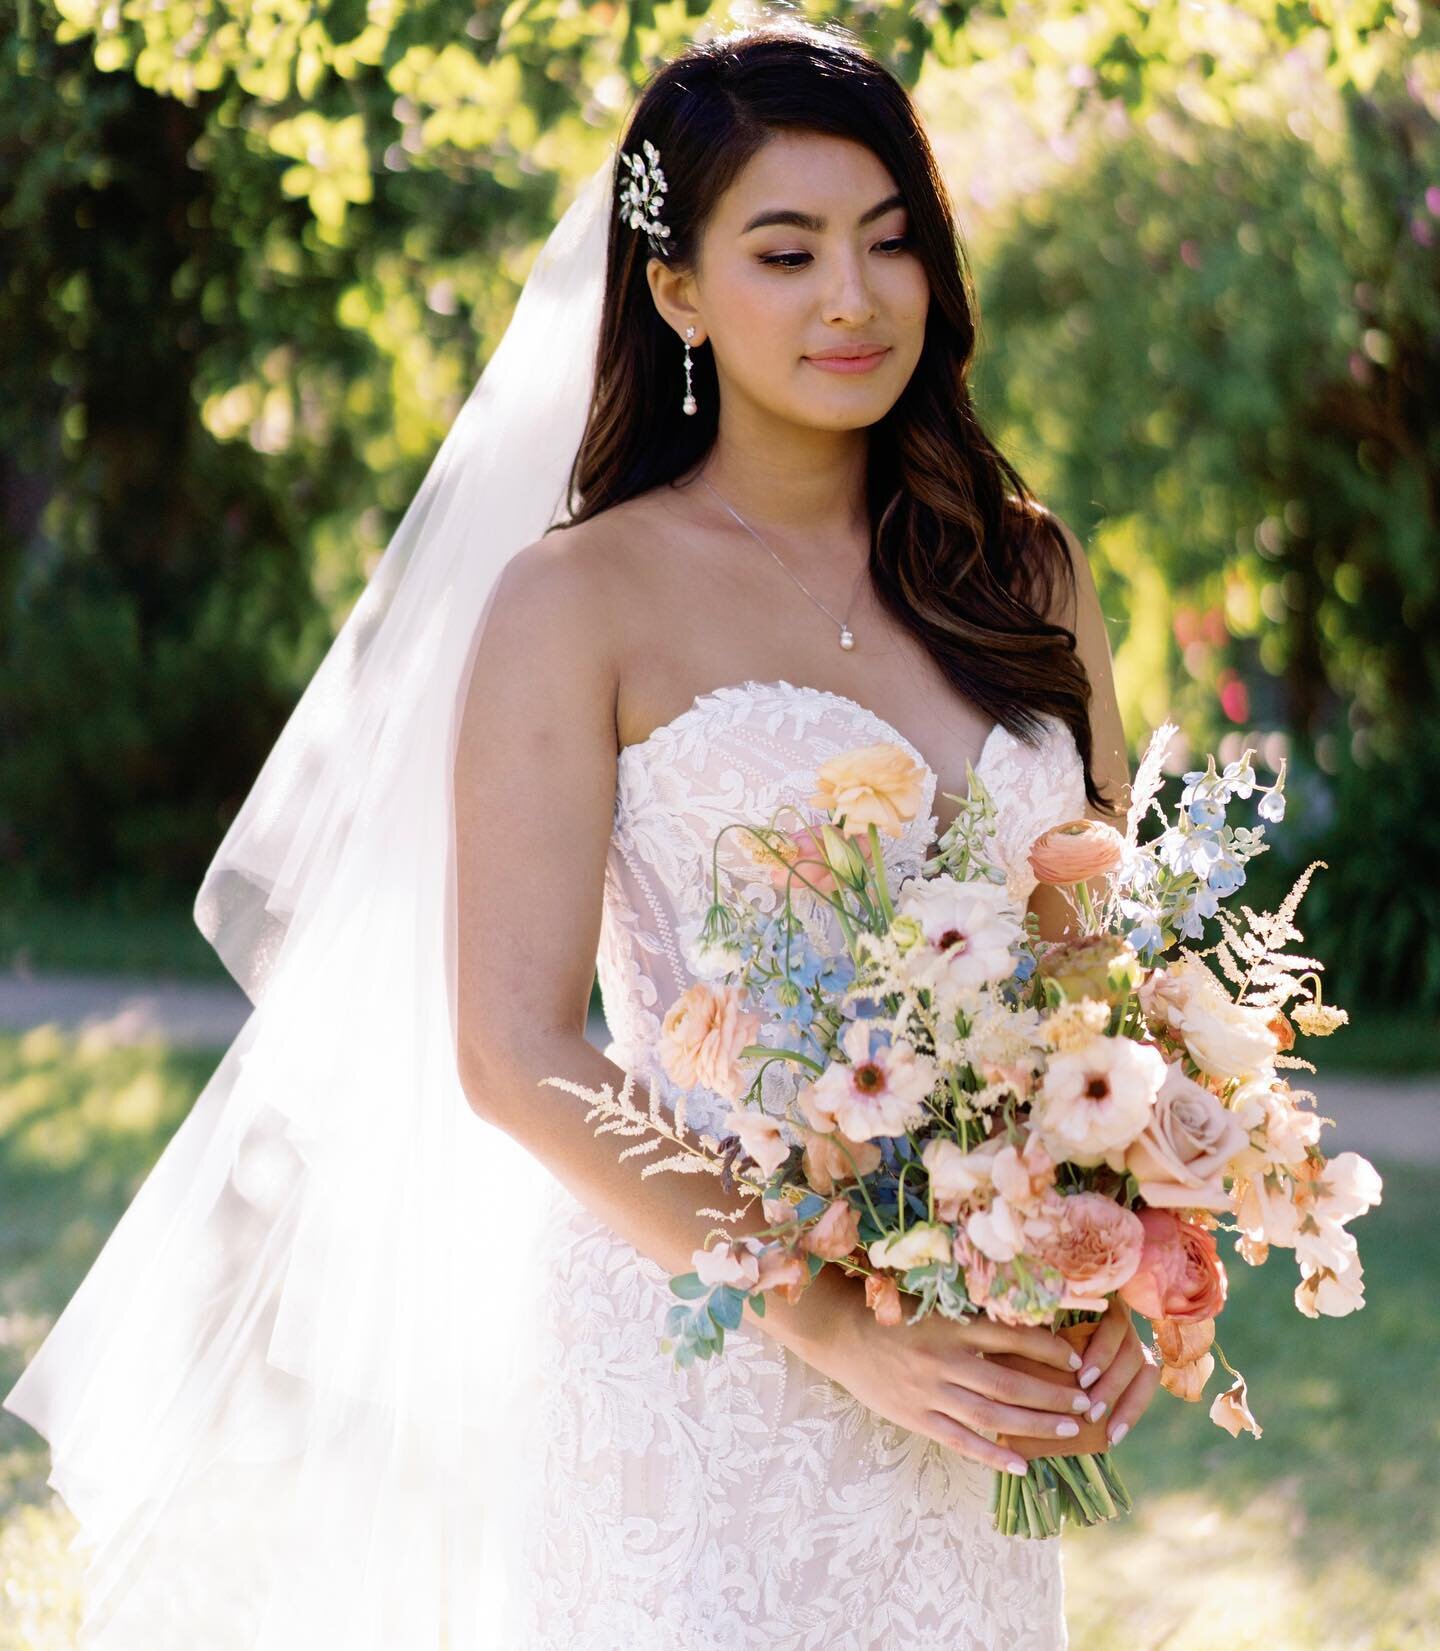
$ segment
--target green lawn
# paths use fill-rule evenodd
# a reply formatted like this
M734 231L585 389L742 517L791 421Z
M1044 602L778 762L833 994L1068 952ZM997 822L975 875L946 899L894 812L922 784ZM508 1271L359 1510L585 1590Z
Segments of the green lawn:
M1264 1438L1232 1438L1207 1419L1208 1398L1192 1406L1161 1392L1117 1454L1137 1505L1129 1519L1063 1538L1072 1651L1430 1651L1440 1640L1440 1521L1432 1476L1440 1472L1440 1422L1433 1401L1440 1360L1440 1315L1433 1305L1440 1242L1432 1214L1432 1174L1416 1166L1382 1163L1384 1203L1354 1225L1366 1270L1368 1306L1345 1320L1307 1320L1293 1309L1294 1261L1289 1252L1275 1250L1265 1268L1251 1270L1223 1243L1232 1289L1219 1338L1230 1361L1245 1374ZM0 1036L0 1383L7 1389L213 1067L216 1057L147 1049L84 1048L44 1027L21 1038ZM8 1412L0 1414L0 1651L68 1651L74 1642L77 1557L66 1550L74 1524L44 1487L48 1455L42 1442Z

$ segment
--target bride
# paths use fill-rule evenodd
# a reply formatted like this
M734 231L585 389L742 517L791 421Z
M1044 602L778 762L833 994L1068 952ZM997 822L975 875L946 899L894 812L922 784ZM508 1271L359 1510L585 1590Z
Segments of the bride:
M1107 1313L1080 1371L1066 1341L1041 1328L935 1318L886 1330L836 1268L733 1334L724 1356L677 1370L658 1345L669 1289L709 1229L691 1178L641 1175L546 1076L618 1086L633 1071L674 1099L657 1053L663 1013L690 981L715 829L809 793L815 767L846 746L892 740L926 768L925 806L893 847L892 878L914 874L975 765L998 806L995 851L1053 939L1066 918L1027 871L1028 843L1059 820L1122 808L1129 777L1104 625L1081 547L984 436L967 393L976 319L949 206L927 141L901 86L847 35L781 18L692 47L650 80L619 146L547 242L501 346L206 874L195 915L256 1009L5 1404L51 1440L54 1484L89 1550L83 1645L363 1651L1051 1651L1066 1644L1058 1542L999 1537L989 1522L990 1475L1017 1460L995 1434L1117 1441L1150 1404L1158 1372L1122 1305ZM601 1052L584 1035L596 957L610 1041ZM726 1106L698 1087L686 1097L691 1124L717 1123ZM1004 1363L1020 1353L1066 1374L1046 1382Z

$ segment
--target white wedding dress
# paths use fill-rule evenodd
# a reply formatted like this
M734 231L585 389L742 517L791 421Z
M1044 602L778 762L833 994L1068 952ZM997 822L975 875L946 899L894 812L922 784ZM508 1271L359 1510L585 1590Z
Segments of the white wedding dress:
M992 1470L877 1415L828 1377L751 1327L727 1334L724 1354L677 1371L659 1345L663 1317L674 1301L666 1273L559 1187L536 1316L539 1438L520 1525L514 1651L1054 1651L1067 1645L1059 1540L1004 1539L991 1529ZM725 820L766 821L781 802L808 800L818 764L846 747L892 740L925 761L895 729L849 697L789 683L749 681L700 695L685 712L620 753L598 965L612 1060L670 1091L654 1057L662 1016L691 979L683 949L709 904L712 841ZM1081 759L1066 725L1051 717L1037 749L995 726L976 766L999 811L992 849L1022 905L1035 885L1025 856L1036 834L1085 810ZM936 776L927 766L922 806L900 839L881 839L892 888L916 871L934 837ZM687 1101L687 1123L718 1133L727 1102L699 1089ZM721 877L747 875L738 833L727 835ZM789 1067L772 1062L766 1109L782 1106ZM715 1180L698 1177L696 1203L729 1205ZM750 863L751 895L765 900L765 875Z

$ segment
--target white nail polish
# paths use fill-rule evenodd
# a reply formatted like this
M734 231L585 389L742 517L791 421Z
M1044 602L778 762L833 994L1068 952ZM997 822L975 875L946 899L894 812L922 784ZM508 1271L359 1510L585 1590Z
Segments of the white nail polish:
M1028 1462L1017 1458L1015 1461L1007 1462L1006 1470L1018 1476L1022 1476L1028 1472Z
M1056 1426L1056 1435L1064 1437L1073 1437L1079 1433L1079 1424L1075 1421L1067 1419L1059 1422Z
M1088 1397L1084 1394L1078 1394L1074 1396L1072 1404L1072 1410L1078 1413L1089 1409L1089 1402Z
M1088 1414L1088 1419L1092 1422L1098 1421L1103 1415L1107 1407L1106 1401L1097 1401L1091 1408Z
M1122 1421L1116 1425L1110 1436L1110 1443L1113 1445L1119 1443L1129 1430L1129 1424Z
M1095 1382L1101 1373L1098 1367L1092 1366L1083 1371L1078 1379L1081 1386L1087 1388Z
M1080 1355L1076 1351L1071 1351L1069 1358L1070 1368L1074 1370L1079 1368L1082 1362Z

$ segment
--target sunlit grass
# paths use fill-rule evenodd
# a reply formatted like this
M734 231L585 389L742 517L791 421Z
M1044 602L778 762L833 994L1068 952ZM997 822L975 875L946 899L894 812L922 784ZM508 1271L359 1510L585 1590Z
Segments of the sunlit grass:
M1431 1214L1432 1174L1420 1166L1382 1163L1384 1202L1354 1225L1366 1271L1368 1306L1348 1319L1307 1320L1293 1308L1294 1257L1277 1249L1263 1269L1251 1270L1222 1242L1232 1287L1219 1338L1227 1356L1245 1375L1264 1437L1233 1439L1207 1419L1208 1400L1221 1385L1217 1372L1203 1404L1187 1405L1162 1392L1117 1454L1137 1506L1128 1520L1064 1536L1066 1591L1074 1651L1431 1651L1440 1619L1440 1521L1434 1489L1440 1459L1440 1421L1431 1402L1440 1355L1440 1318L1432 1304L1440 1242ZM41 1028L22 1037L0 1036L0 1380L7 1390L88 1266L164 1144L213 1070L216 1056L149 1047L114 1049ZM46 1487L48 1448L7 1411L0 1422L0 1651L67 1651L75 1644L82 1554L69 1548L75 1523Z

